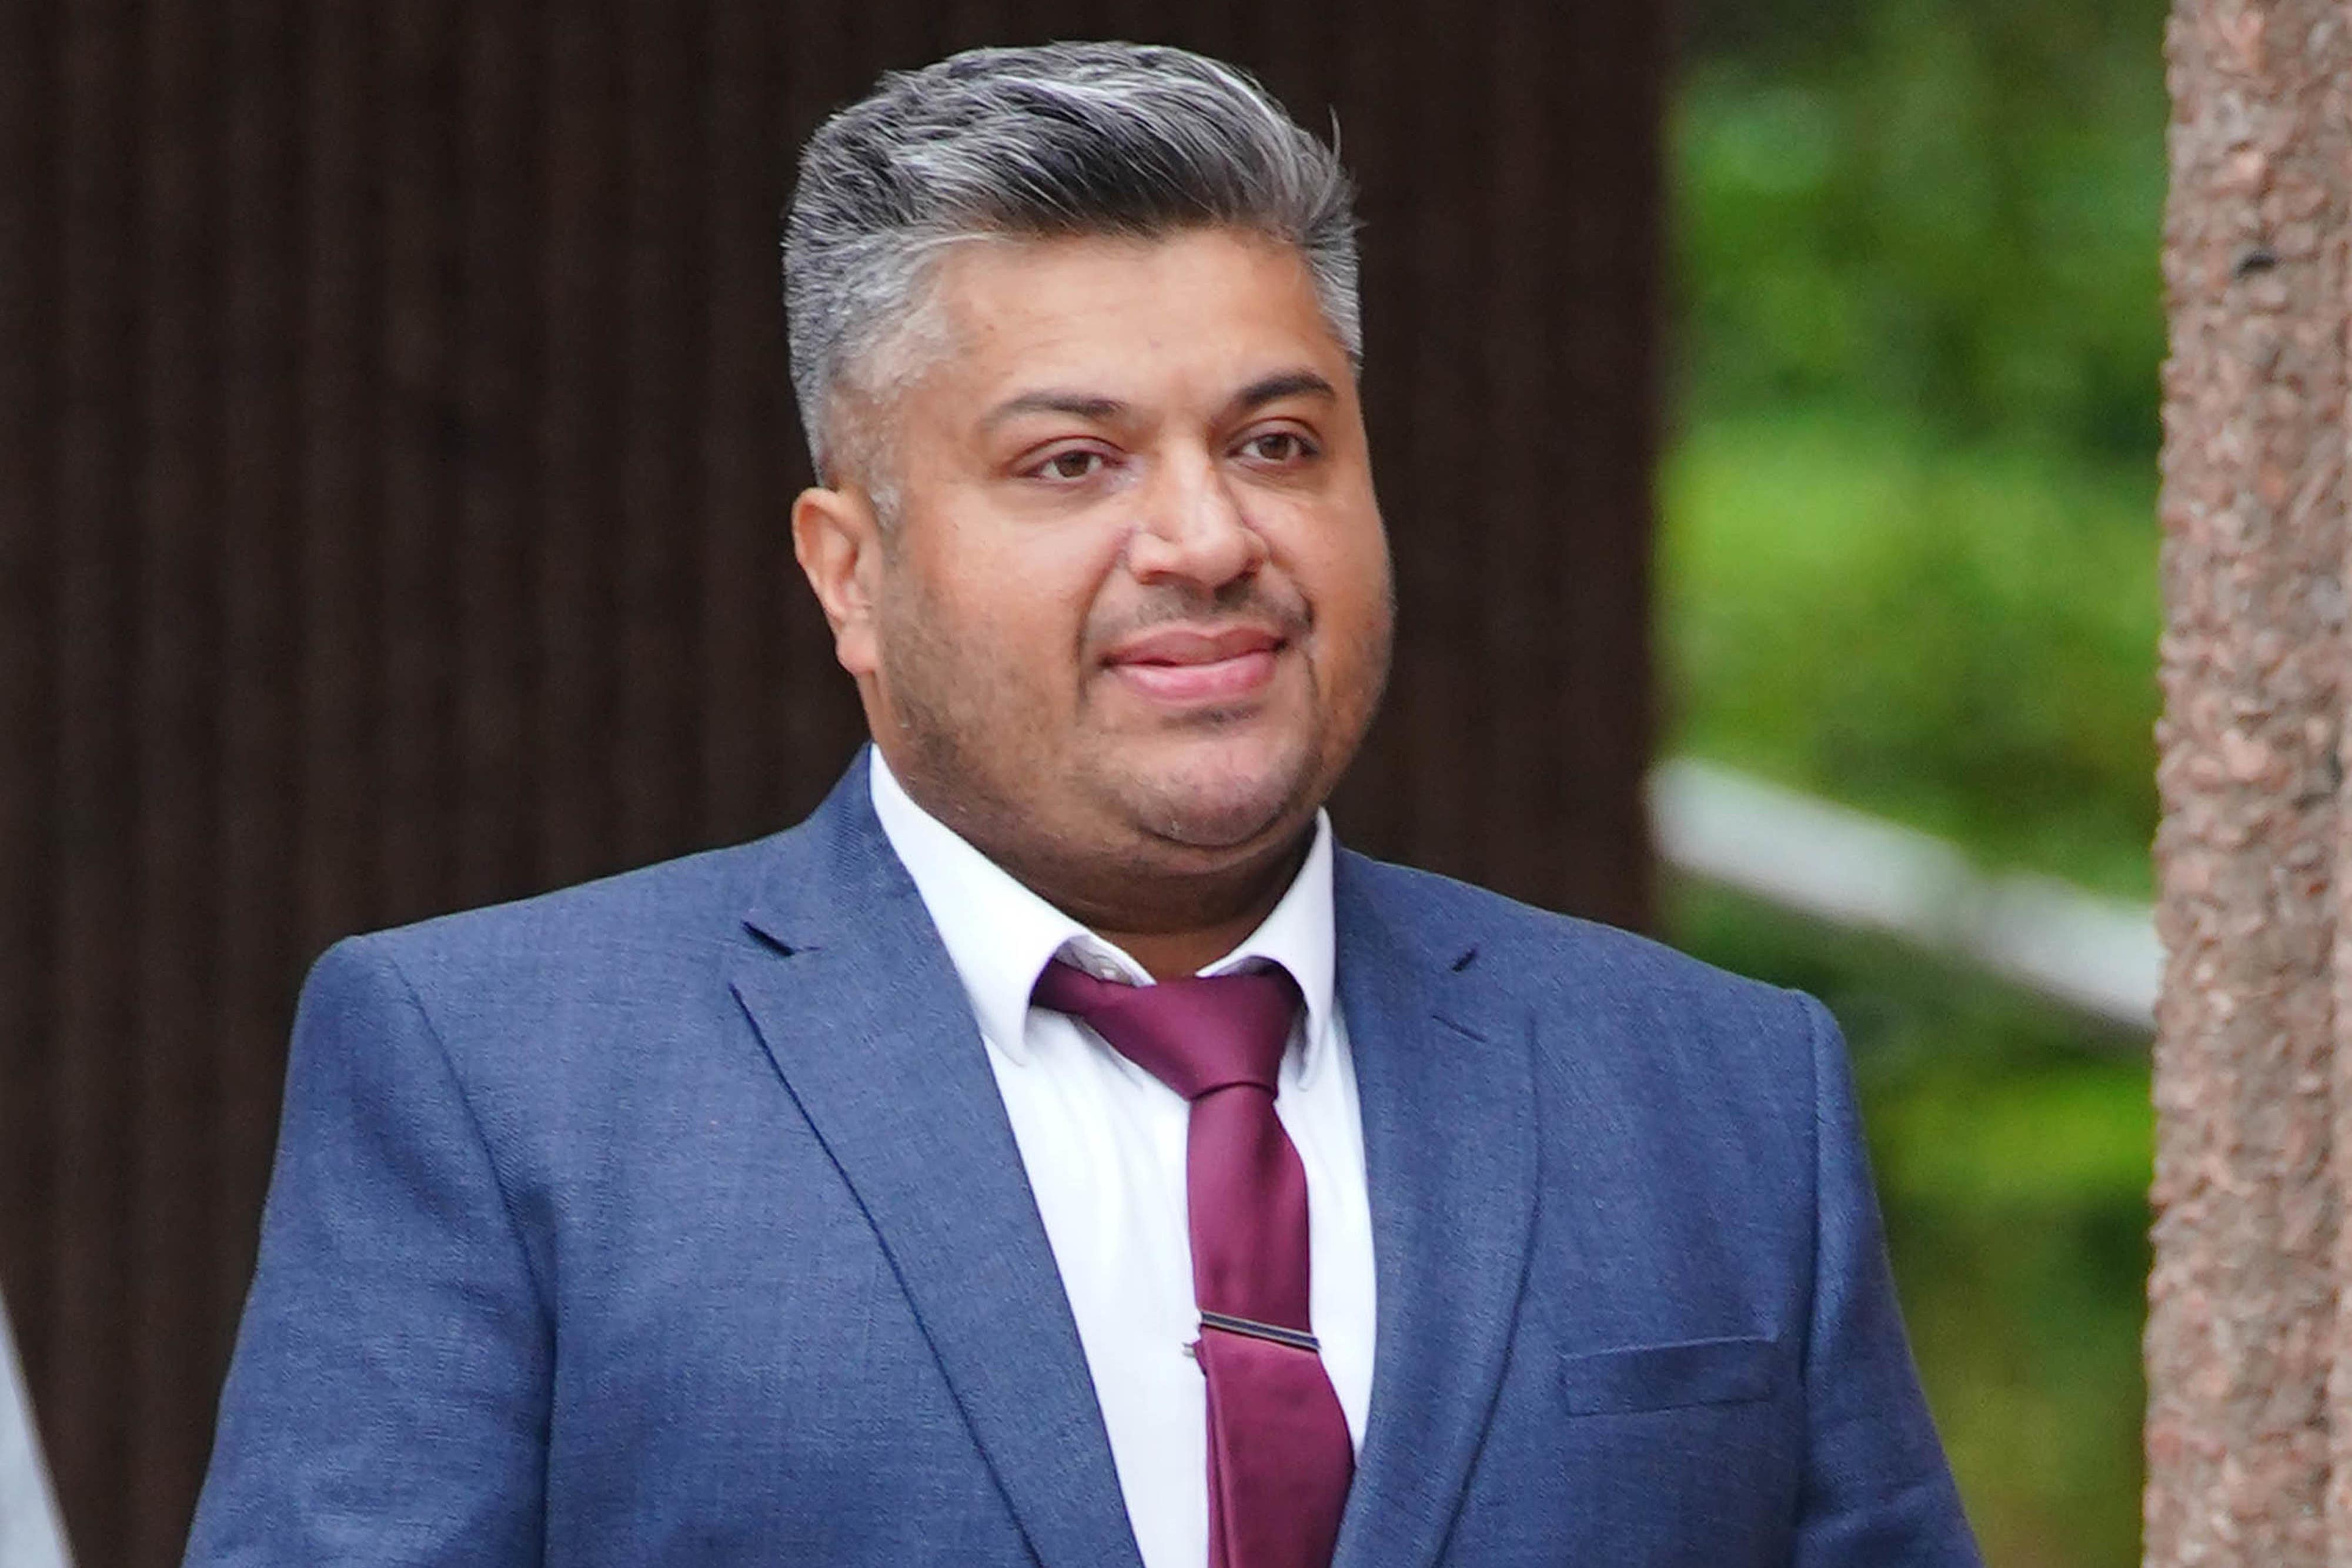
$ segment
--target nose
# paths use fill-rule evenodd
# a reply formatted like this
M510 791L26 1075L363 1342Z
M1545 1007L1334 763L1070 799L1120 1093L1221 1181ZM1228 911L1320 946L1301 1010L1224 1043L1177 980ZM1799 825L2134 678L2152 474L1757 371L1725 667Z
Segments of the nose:
M1268 547L1245 513L1229 480L1213 456L1202 451L1159 465L1158 482L1145 499L1144 512L1128 543L1127 561L1129 571L1142 583L1189 583L1210 593L1255 572L1267 559Z

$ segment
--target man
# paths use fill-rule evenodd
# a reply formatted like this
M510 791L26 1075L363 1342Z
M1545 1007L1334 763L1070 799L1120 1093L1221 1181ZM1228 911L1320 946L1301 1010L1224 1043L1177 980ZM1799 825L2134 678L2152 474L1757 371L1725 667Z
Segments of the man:
M1975 1559L1895 1317L1837 1033L1815 1003L1717 974L1645 943L1337 850L1322 810L1377 706L1390 648L1390 582L1354 382L1359 344L1349 195L1333 155L1229 68L1173 50L1107 45L972 52L885 83L812 140L787 225L785 274L796 386L822 481L794 505L795 547L863 700L875 742L809 821L766 841L337 946L305 989L263 1249L189 1558L195 1563L1352 1565L1970 1563Z

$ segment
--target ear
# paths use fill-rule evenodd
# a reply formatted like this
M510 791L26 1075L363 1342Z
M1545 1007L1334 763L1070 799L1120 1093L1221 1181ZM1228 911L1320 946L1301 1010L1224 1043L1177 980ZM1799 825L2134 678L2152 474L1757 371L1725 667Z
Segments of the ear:
M877 520L870 499L855 487L804 489L795 499L791 513L795 555L819 601L835 636L837 662L854 677L863 679L875 672L879 658L873 609L882 553Z

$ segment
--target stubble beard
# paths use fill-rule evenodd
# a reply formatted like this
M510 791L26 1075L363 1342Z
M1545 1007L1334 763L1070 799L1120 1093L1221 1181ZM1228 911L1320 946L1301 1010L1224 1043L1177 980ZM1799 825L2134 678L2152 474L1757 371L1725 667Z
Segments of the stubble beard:
M1114 737L1091 748L1082 744L1095 694L1088 685L1077 693L1078 745L1072 755L1041 744L1035 715L1046 706L1045 695L1016 689L1002 677L974 680L975 663L939 632L943 622L919 592L892 595L880 653L890 715L912 776L901 780L932 813L1017 875L1029 867L1055 880L1157 879L1212 869L1228 852L1252 844L1307 802L1319 775L1325 726L1310 685L1309 720L1267 765L1244 773L1213 754L1160 771L1129 764ZM1086 838L1037 834L1038 806L1054 795L1070 795L1103 825ZM1184 721L1196 734L1248 724L1249 710L1203 712ZM1100 672L1084 671L1085 683L1111 678Z
M1295 814L1312 791L1320 751L1320 723L1278 743L1278 751L1253 768L1238 767L1215 746L1219 731L1237 729L1255 716L1247 713L1211 711L1190 716L1178 733L1190 741L1209 743L1168 768L1089 767L1096 794L1116 800L1137 829L1179 851L1213 854L1257 842L1286 817Z

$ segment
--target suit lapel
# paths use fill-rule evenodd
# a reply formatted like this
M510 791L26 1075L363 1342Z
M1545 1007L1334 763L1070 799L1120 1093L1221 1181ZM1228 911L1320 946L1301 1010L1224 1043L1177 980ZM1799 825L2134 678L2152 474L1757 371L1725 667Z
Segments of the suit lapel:
M1335 1558L1337 1568L1425 1568L1441 1552L1498 1392L1531 1243L1538 1137L1526 1013L1478 973L1475 956L1456 973L1468 936L1441 953L1402 936L1369 886L1365 862L1342 854L1336 873L1339 990L1360 1088L1378 1281L1375 1373L1368 1425Z
M733 985L789 1091L866 1212L936 1354L952 1393L1041 1564L1080 1568L1139 1563L1081 1343L970 1006L918 894L873 816L862 759L779 859L747 923L766 940L736 963Z

